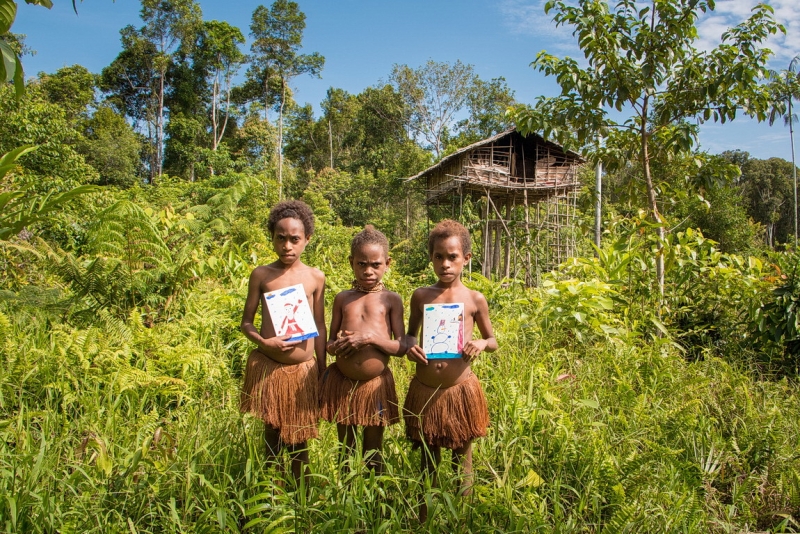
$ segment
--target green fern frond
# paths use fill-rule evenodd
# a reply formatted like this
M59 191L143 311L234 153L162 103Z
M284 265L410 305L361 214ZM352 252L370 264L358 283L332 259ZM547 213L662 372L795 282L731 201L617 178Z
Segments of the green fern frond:
M125 262L129 270L142 269L149 265L161 264L170 260L170 253L154 222L141 207L129 201L124 200L116 203L101 213L97 222L88 233L87 248L94 254L114 257Z

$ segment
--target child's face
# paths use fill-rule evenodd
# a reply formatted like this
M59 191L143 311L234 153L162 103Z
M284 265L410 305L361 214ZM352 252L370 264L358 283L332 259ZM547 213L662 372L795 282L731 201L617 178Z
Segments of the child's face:
M297 261L308 243L308 239L305 234L305 229L303 223L299 219L291 218L285 218L277 221L272 239L272 243L273 249L282 263L288 266Z
M471 253L464 254L459 236L451 236L446 238L434 241L431 259L433 264L434 271L440 281L447 283L457 280L460 276L465 264L471 257Z
M353 255L350 259L350 263L356 279L360 285L366 289L371 289L379 283L384 275L391 261L387 256L383 248L377 244L365 244L355 250Z

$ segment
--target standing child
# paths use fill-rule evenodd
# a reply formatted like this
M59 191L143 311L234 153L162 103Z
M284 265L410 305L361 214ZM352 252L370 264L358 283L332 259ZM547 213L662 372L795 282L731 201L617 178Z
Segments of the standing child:
M352 288L335 295L327 352L337 357L335 361L326 371L321 380L322 417L328 421L337 423L338 439L351 452L355 445L357 426L363 426L363 456L368 459L368 466L380 473L384 467L381 453L384 428L399 421L398 401L393 376L388 366L390 355L401 355L406 351L403 342L403 304L399 295L384 288L382 278L391 262L388 252L388 240L381 232L369 225L352 239L350 261L355 277Z
M318 437L319 405L318 396L318 380L325 367L325 339L324 300L325 278L321 271L303 264L300 257L314 231L314 220L312 210L302 201L284 201L275 205L269 214L268 229L278 260L255 268L250 276L248 292L240 328L246 336L258 346L248 356L240 404L241 412L250 412L264 421L268 463L275 463L280 450L285 446L290 451L292 475L298 483L308 461L307 440ZM292 325L279 324L285 335L278 336L267 306L265 294L279 289L288 288L301 283L318 332L318 337L296 341L290 339L298 330L295 317L298 307L294 302L287 317ZM262 306L262 318L260 328L256 328L253 321L260 302Z
M408 332L408 358L416 363L416 373L410 384L403 410L407 436L418 445L424 443L427 449L421 452L421 469L432 476L432 484L436 484L435 470L441 459L441 447L451 449L454 463L458 465L463 477L459 493L466 495L472 491L472 442L475 438L485 436L489 421L487 403L480 384L469 363L482 352L493 352L498 348L488 313L488 305L484 296L479 292L468 289L461 281L462 270L471 257L471 240L468 230L457 221L445 220L436 225L429 235L428 250L438 282L432 286L416 289L412 296ZM429 360L423 349L417 342L417 336L423 328L424 308L429 304L463 303L463 346L460 358ZM423 502L420 512L420 522L427 518L427 508ZM482 339L472 339L474 324L478 327Z

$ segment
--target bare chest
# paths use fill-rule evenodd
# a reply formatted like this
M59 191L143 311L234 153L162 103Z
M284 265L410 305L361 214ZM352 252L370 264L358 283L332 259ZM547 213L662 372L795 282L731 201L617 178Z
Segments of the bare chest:
M389 315L390 309L381 299L373 298L368 298L369 294L363 297L346 303L342 306L342 324L343 328L353 327L357 325L373 325L383 327L389 325Z

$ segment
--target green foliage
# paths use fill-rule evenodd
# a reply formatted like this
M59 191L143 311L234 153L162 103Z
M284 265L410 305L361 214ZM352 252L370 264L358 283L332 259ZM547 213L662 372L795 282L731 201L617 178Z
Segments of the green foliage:
M0 89L0 114L4 118L0 123L0 153L4 153L23 145L38 145L38 149L24 158L20 163L24 172L18 174L14 177L17 187L30 188L40 192L55 188L61 190L96 181L96 171L86 163L76 151L73 145L76 136L66 119L65 112L60 106L47 101L40 87L36 86L29 87L24 96L17 103L11 95L12 88L4 84Z
M68 122L72 123L87 113L88 109L95 101L95 89L96 83L95 76L84 67L80 65L60 68L53 74L39 73L39 83L46 99L64 109Z
M441 159L448 129L452 127L457 113L466 105L472 89L478 79L472 65L465 65L458 60L452 65L429 60L424 66L414 69L406 65L395 65L390 76L391 81L403 98L409 117L409 126L417 139L427 144L426 148L432 150L436 159Z
M45 220L50 213L76 197L98 191L95 186L83 185L63 192L53 189L44 194L37 194L31 191L18 190L0 193L0 240L6 240L21 233L25 228ZM39 147L23 146L3 155L0 159L0 181L15 168L18 158L34 151Z
M720 44L708 51L699 51L694 43L699 39L695 24L700 15L714 10L714 0L656 0L643 8L632 0L623 0L612 6L597 0L582 0L576 4L553 0L546 2L545 13L554 12L553 19L557 26L571 26L588 63L585 67L572 58L559 58L541 50L532 65L549 76L553 76L562 88L558 97L539 97L533 107L519 107L511 113L521 133L539 132L568 148L579 150L588 147L592 164L600 160L609 171L624 168L632 161L639 161L646 194L646 205L660 241L664 240L666 227L658 202L659 190L652 171L654 158L688 154L696 143L697 123L710 120L724 122L734 119L740 109L759 120L766 120L771 101L767 84L762 84L771 50L760 47L769 36L786 30L773 18L773 8L766 4L756 5L749 18L722 34ZM656 276L659 292L664 293L665 274L660 245L656 250Z
M10 31L16 17L18 3L14 0L0 0L0 81L3 85L13 81L16 99L20 99L25 91L23 66L19 58L19 50L15 50L17 44L14 36ZM26 0L26 3L43 6L49 9L53 6L51 0Z
M239 40L233 27L207 25L164 56L152 38L177 29L168 12L180 2L149 3L146 29L123 31L124 50L102 77L110 99L89 116L89 74L75 67L44 76L13 109L10 86L3 89L0 143L41 142L38 150L17 149L0 159L0 348L0 530L11 532L559 532L793 532L800 520L800 464L797 457L800 409L797 380L800 290L796 254L774 253L767 259L733 254L754 249L738 192L751 178L736 178L728 161L682 151L693 141L691 128L658 115L676 102L659 101L649 119L651 176L661 196L658 208L678 226L660 239L645 211L638 210L643 164L622 164L611 178L611 206L602 247L544 274L537 289L523 283L547 252L521 244L519 258L532 258L511 279L492 281L468 270L464 284L486 295L500 350L479 357L472 367L484 385L492 420L488 436L475 442L473 495L457 496L458 473L445 461L436 489L419 476L419 451L411 450L400 425L386 429L384 475L366 473L360 456L340 467L335 425L322 423L320 440L310 442L310 488L299 492L264 462L263 424L238 410L239 388L250 343L238 330L251 269L275 259L265 229L266 216L283 189L305 199L314 208L318 225L302 259L327 273L326 307L353 279L347 260L352 235L369 222L389 235L393 262L384 282L407 301L415 288L435 282L425 247L428 229L419 185L398 182L431 162L406 133L410 112L400 93L388 84L354 95L332 88L317 120L307 108L293 109L285 151L298 167L276 163L281 133L260 113L292 94L274 72L261 71L257 96L268 96L213 141L209 112L228 113L208 84L235 70ZM501 79L482 83L466 96L470 117L443 132L449 149L505 126L497 111L513 97ZM138 143L135 128L156 125L158 82L172 83L162 103L170 109L170 172L146 187L136 178ZM723 63L736 54L757 62L762 54L747 44L769 9L758 8L754 19L729 34L731 43L714 52ZM659 62L669 56L643 22L630 34L599 33L598 43L629 39ZM623 66L641 59L634 54L604 68L619 75L612 106L643 79ZM430 213L461 218L481 242L480 205L469 202ZM415 369L403 358L391 362L401 402ZM288 16L295 29L304 21L292 2L277 2L260 14ZM637 15L625 1L617 18L598 17L618 30ZM676 57L688 58L680 48L683 22L667 18ZM628 151L635 134L608 137L607 153ZM666 267L664 297L660 299L651 274L660 258ZM637 17L660 13L692 6L658 1ZM429 520L418 525L419 501L429 503ZM523 215L514 210L515 233L525 227ZM698 96L693 85L681 93L690 100ZM731 109L720 108L720 120L730 118ZM681 76L665 68L657 76ZM599 2L579 5L602 10Z
M786 243L793 232L794 220L792 213L793 197L792 174L792 164L780 158L771 158L767 160L749 159L742 165L741 187L743 199L747 207L748 214L756 221L764 226L765 232L764 238L767 246L773 247L779 243Z
M781 355L775 363L782 371L792 375L797 375L800 364L800 273L798 273L798 256L796 252L789 256L788 264L791 271L787 274L780 277L780 283L772 291L771 297L758 309L754 310L752 314L757 326L756 334L760 340L768 346L775 346Z

